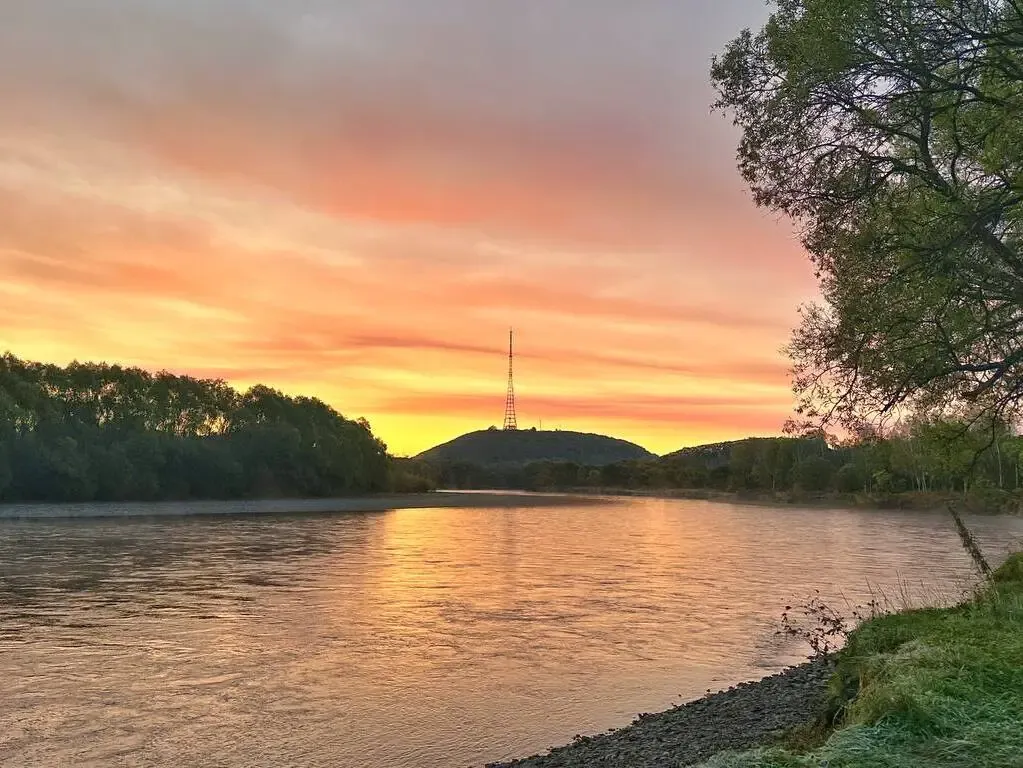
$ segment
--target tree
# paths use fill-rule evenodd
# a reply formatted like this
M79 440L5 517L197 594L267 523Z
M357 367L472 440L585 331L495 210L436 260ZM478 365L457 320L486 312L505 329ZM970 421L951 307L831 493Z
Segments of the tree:
M862 491L866 485L867 479L863 470L862 466L856 463L851 462L842 465L835 474L834 481L837 490L846 493L850 493Z
M4 439L5 438L4 431L0 427L0 499L3 499L5 493L12 483L13 479L13 474L11 470L9 456L9 450Z
M799 489L807 491L822 491L828 489L834 469L832 465L826 458L815 456L800 461L794 468L795 484Z
M719 96L716 107L729 111L742 131L738 164L759 205L784 213L797 222L820 281L824 303L807 307L790 346L801 413L810 421L855 423L863 418L881 422L903 407L928 411L970 401L995 414L1013 410L1023 395L1023 8L1016 0L781 0L760 33L742 32L713 63L712 77Z
M735 443L732 447L729 459L729 468L731 476L731 483L735 489L744 489L750 487L752 483L752 477L757 455L757 447L752 438Z
M778 458L781 441L776 439L767 439L759 441L752 472L753 478L760 488L775 490L777 486L777 469L779 465Z
M7 354L0 356L0 494L3 498L68 500L238 497L258 494L324 495L385 490L393 478L385 445L373 435L367 421L347 419L317 399L288 396L262 385L240 395L224 382L93 363L73 363L66 367L26 362Z

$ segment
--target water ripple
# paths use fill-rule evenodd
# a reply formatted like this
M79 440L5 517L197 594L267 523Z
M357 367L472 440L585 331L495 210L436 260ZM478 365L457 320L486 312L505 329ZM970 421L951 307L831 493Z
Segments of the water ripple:
M531 753L585 732L596 732L711 689L774 671L795 659L797 650L774 633L781 606L818 588L831 601L866 601L871 587L935 598L954 596L970 578L969 565L944 517L924 514L757 508L692 502L632 499L608 506L416 509L369 515L0 521L0 764L7 766L328 766L344 768L456 768ZM988 551L997 554L1023 533L1023 520L989 517L974 522Z

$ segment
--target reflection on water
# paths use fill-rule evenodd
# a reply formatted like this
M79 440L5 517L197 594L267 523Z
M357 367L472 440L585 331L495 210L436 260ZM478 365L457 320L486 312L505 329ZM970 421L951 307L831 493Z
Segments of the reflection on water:
M781 605L819 588L828 600L864 601L869 585L928 584L923 591L955 594L969 579L969 564L949 523L940 515L755 508L686 501L626 500L602 507L419 509L365 515L0 522L0 764L7 766L205 765L457 768L534 752L583 732L595 732L720 686L772 672L796 659L797 650L773 634ZM980 539L992 553L1004 552L1023 532L1023 520L992 517L975 521Z

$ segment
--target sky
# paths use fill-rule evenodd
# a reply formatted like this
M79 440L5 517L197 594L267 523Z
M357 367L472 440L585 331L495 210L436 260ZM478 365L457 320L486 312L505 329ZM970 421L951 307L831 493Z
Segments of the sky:
M467 431L502 424L508 328L515 331L518 425L608 433L662 452L697 443L779 433L793 406L787 362L782 353L802 303L815 298L813 273L789 224L755 208L735 167L736 129L710 109L709 59L744 27L759 27L769 12L761 0L37 0L0 4L0 351L42 361L103 360L227 380L242 389L256 383L319 397L349 417L366 417L396 455L410 455Z

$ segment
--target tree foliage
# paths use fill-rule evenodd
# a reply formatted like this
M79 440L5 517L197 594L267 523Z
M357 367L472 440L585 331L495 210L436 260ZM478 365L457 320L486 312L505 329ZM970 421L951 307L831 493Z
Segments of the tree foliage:
M1018 406L1023 391L1023 5L1017 0L779 0L767 25L757 34L745 30L714 62L711 74L719 95L716 106L731 113L742 132L738 155L740 169L759 204L794 218L816 268L825 303L807 307L790 347L802 414L818 423L836 419L850 426L866 418L876 422L904 408L936 412L968 402L998 416Z
M822 436L802 437L757 438L690 448L652 460L625 461L597 467L564 461L535 462L525 465L483 465L456 461L404 460L402 472L427 487L462 489L491 489L510 488L537 491L592 489L605 491L686 489L761 494L866 493L885 496L905 492L964 493L982 486L1007 492L1023 489L1020 466L1023 461L1023 440L1001 425L993 433L989 425L932 418L913 418L884 438L876 434L842 443L828 442Z
M319 496L381 490L390 484L389 460L384 447L365 422L346 419L321 401L304 397L293 398L261 385L240 394L220 380L200 379L112 365L73 363L65 368L23 361L8 354L0 357L0 500L104 500L184 498L226 498L261 495L284 496Z

